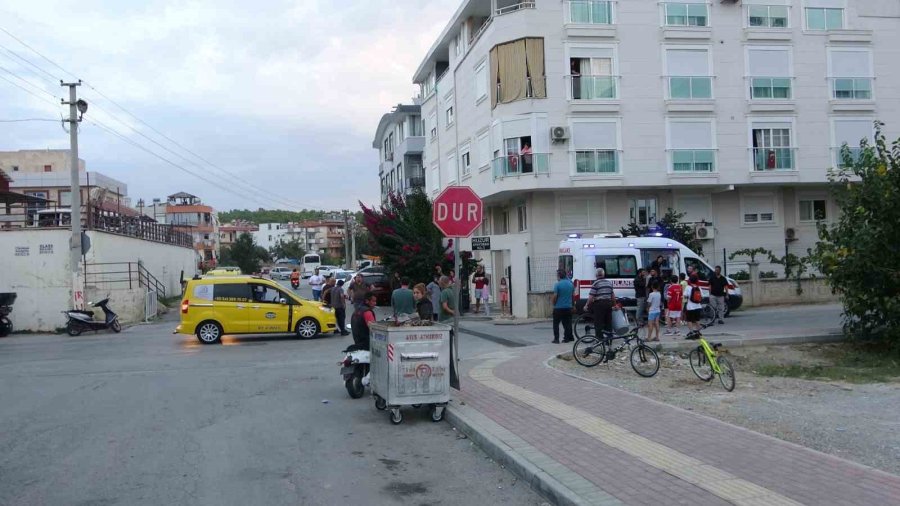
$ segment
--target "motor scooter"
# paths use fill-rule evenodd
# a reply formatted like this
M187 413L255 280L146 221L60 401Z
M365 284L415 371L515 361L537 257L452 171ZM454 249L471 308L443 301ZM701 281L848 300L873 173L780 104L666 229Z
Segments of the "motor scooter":
M13 325L8 316L12 310L12 306L17 297L17 294L13 292L9 292L5 293L0 293L0 337L7 337L13 330Z
M353 344L341 352L347 354L342 361L338 363L341 367L341 374L344 380L346 389L351 398L357 399L363 397L365 391L365 387L369 385L369 379L370 351Z
M291 279L290 282L293 289L296 290L299 288L300 280L298 279Z
M104 313L105 317L104 321L94 320L94 313L90 311L80 310L75 310L63 311L67 318L66 331L71 336L78 336L84 331L92 330L97 331L104 329L110 329L117 333L121 331L121 325L118 319L118 315L114 311L108 307L109 299L108 297L95 303L87 303L92 307L100 307Z

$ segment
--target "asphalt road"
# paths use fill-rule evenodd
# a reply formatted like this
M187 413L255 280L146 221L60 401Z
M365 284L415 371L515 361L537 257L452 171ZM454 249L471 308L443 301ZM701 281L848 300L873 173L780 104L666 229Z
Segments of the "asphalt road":
M160 324L128 328L121 334L89 334L78 337L22 335L0 340L0 505L266 504L330 505L335 504L541 504L543 500L445 423L432 423L426 410L405 412L403 425L391 426L386 412L376 411L370 398L352 400L346 393L336 365L351 337L330 336L307 341L284 337L227 337L221 345L203 346L192 336L171 335L176 313ZM472 336L462 337L463 357L503 348Z

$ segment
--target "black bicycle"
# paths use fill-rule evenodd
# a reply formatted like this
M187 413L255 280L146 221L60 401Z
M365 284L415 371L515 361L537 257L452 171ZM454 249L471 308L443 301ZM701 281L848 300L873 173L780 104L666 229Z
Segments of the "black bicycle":
M646 345L638 333L639 329L635 327L625 334L620 335L604 330L599 333L601 337L597 337L593 324L583 326L589 332L579 337L573 345L573 356L578 363L589 368L614 359L618 353L628 348L630 352L629 358L633 370L642 377L651 377L657 374L659 367L659 359L656 351ZM617 340L623 341L616 347L612 344Z

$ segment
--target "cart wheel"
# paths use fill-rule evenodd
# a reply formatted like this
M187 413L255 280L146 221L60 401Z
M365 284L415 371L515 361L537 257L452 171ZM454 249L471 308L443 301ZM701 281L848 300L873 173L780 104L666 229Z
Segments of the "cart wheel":
M399 408L392 408L391 411L390 420L392 424L397 425L401 423L403 419L402 414Z
M419 404L412 404L411 407L415 409L418 409L423 405Z
M439 422L443 420L444 413L445 407L443 406L433 406L431 410L431 418L433 422Z
M375 406L377 410L385 410L387 405L385 399L377 395L375 395Z

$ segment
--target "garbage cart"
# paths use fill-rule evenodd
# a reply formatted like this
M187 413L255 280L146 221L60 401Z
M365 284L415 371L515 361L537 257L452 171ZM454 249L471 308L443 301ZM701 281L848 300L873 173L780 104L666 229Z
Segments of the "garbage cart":
M370 356L370 382L377 410L390 409L390 421L395 425L402 422L401 407L429 405L432 420L436 422L443 420L444 410L450 398L449 372L450 360L450 326L438 324L423 326L397 326L388 322L371 324Z

